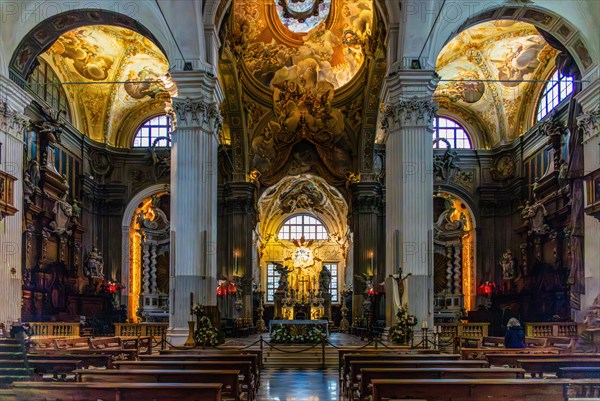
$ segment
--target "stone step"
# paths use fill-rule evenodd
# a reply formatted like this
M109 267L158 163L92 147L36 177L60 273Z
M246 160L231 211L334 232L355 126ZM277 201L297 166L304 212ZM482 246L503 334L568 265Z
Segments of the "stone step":
M22 349L20 344L16 343L6 343L0 342L0 352L22 352Z
M24 368L26 363L22 360L16 359L0 359L0 366L4 368Z
M17 375L24 376L33 374L33 369L31 369L20 367L5 367L2 365L4 367L0 367L0 377Z

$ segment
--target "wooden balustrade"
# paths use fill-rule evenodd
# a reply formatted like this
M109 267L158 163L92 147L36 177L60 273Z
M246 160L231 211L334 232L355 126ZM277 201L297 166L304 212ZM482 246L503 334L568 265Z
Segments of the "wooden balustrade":
M442 323L438 325L441 330L441 336L448 336L452 335L456 337L471 338L483 338L484 336L488 336L488 331L489 323Z
M80 337L80 323L76 322L77 323L43 322L30 322L28 323L31 327L32 331L32 336L37 337Z
M136 337L140 336L142 337L146 336L155 337L162 337L162 335L166 333L168 327L168 323L115 323L115 335L119 337Z
M526 332L526 336L533 337L576 337L578 333L577 323L573 322L534 322L525 324Z

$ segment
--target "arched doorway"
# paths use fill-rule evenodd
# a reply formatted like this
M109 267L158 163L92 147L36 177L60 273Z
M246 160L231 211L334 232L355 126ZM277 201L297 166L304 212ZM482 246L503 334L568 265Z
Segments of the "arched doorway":
M476 270L475 265L476 257L476 227L474 214L466 202L457 195L446 192L437 191L434 196L434 283L435 317L441 321L451 321L463 316L467 312L475 308L476 284Z
M333 318L331 305L340 303L346 273L350 268L347 258L351 243L347 220L348 207L341 194L320 177L307 174L286 177L265 192L259 200L259 223L256 228L258 257L258 271L256 276L260 277L260 287L265 290L264 301L268 307L274 307L274 317L283 318Z

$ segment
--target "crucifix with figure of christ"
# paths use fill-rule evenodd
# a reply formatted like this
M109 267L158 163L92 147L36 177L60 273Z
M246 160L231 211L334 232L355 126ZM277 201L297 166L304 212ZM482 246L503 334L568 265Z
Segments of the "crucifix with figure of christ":
M302 303L304 303L304 301L306 298L306 289L305 285L306 283L310 283L310 280L309 280L303 276L301 278L303 279L297 281L302 284Z

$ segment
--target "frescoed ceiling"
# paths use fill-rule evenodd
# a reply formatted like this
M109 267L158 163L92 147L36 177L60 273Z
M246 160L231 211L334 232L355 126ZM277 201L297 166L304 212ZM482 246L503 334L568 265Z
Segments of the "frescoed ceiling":
M300 80L308 87L315 87L319 81L325 81L337 89L349 82L357 73L365 61L364 46L373 26L373 4L371 0L306 1L298 2L285 0L268 2L249 0L241 0L234 5L234 35L236 39L233 50L240 54L252 76L268 87L286 80ZM305 8L315 3L319 13L305 19L286 18L286 14L282 6L283 2L288 5L291 13L298 4Z
M94 140L116 146L128 146L117 139L122 128L130 125L133 120L136 124L164 109L165 95L168 96L160 82L168 70L168 62L159 48L151 41L142 35L126 28L103 25L81 27L65 33L41 56L54 70L63 82L72 83L63 85L71 104L74 124L79 130Z
M523 124L528 117L524 112L542 83L517 82L521 80L544 80L557 51L549 46L533 25L520 22L502 20L479 24L462 32L449 42L441 52L437 60L436 70L441 79L435 94L442 112L451 116L456 115L478 129L488 147L511 141L525 131Z

